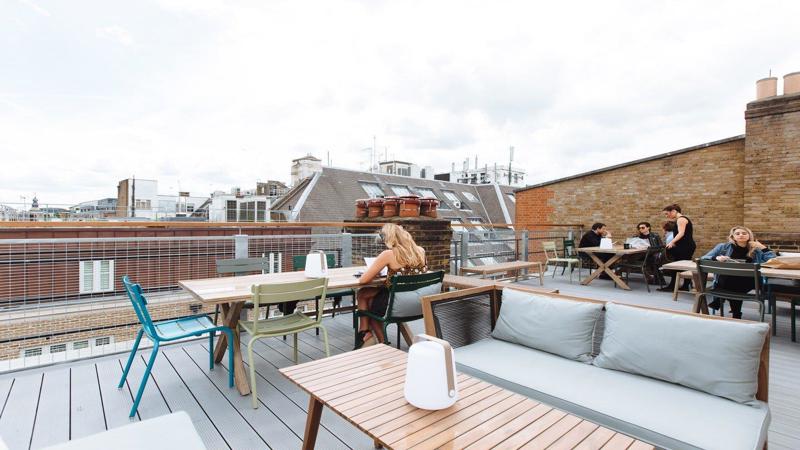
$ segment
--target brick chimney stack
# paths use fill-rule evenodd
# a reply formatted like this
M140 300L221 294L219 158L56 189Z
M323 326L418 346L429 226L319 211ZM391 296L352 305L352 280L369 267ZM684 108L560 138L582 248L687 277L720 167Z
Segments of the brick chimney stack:
M800 231L800 71L784 76L784 93L777 96L777 77L757 81L757 99L749 103L745 112L746 121L744 179L744 203L743 208L745 225L755 230L780 233Z

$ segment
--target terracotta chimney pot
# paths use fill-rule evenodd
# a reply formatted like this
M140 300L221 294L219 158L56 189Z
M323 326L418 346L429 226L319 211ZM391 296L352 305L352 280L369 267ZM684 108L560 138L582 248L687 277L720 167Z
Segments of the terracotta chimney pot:
M784 95L789 94L793 94L800 93L800 72L795 72L788 74L784 75L784 84L783 82L784 90Z
M777 77L769 77L756 81L756 88L757 92L756 96L756 100L760 100L768 97L772 97L777 95Z

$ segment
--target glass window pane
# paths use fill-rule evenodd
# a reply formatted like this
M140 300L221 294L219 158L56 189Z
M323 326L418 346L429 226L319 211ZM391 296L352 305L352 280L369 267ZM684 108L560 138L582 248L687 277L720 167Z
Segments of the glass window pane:
M368 195L372 198L382 197L385 196L383 191L378 184L372 183L363 182L360 183L362 187Z
M406 196L411 195L411 191L407 186L395 185L390 185L390 187L396 196Z
M472 193L468 192L462 192L462 194L468 201L473 202L478 202L478 200Z

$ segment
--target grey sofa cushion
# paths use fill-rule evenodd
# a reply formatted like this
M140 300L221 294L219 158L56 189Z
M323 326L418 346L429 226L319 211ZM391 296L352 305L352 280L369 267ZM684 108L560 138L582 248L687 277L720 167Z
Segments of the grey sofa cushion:
M602 311L602 304L560 299L505 288L503 292L502 304L497 322L492 334L494 338L523 345L572 359L586 362L591 360L593 331L597 320Z
M455 350L459 370L486 380L600 424L665 448L678 449L695 448L732 450L739 449L761 449L766 440L770 419L769 409L765 403L742 404L679 385L628 373L604 369L511 343L489 338Z
M595 358L594 364L599 367L639 374L676 383L739 402L755 401L760 354L769 328L767 324L707 319L681 314L650 310L612 303L608 303L606 307L605 328L600 354Z
M418 316L422 315L421 302L421 298L424 296L439 294L442 290L442 283L438 283L421 288L414 291L400 292L395 294L392 312L393 317L405 317Z

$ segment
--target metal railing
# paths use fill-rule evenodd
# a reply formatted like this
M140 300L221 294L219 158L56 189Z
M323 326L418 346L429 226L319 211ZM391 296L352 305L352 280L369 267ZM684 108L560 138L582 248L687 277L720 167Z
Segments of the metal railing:
M216 260L243 257L265 257L271 262L269 272L283 272L302 268L294 265L294 258L319 250L333 254L336 266L362 265L364 256L374 256L386 248L373 231L362 234L338 233L306 234L165 237L38 239L0 239L0 372L72 359L90 357L129 350L139 324L122 287L121 276L127 275L144 287L153 320L163 320L203 312L213 312L213 307L201 304L178 287L179 280L217 277ZM571 228L525 231L463 228L453 234L450 257L452 273L458 273L459 267L518 259L536 259L538 241L575 235L576 230Z

